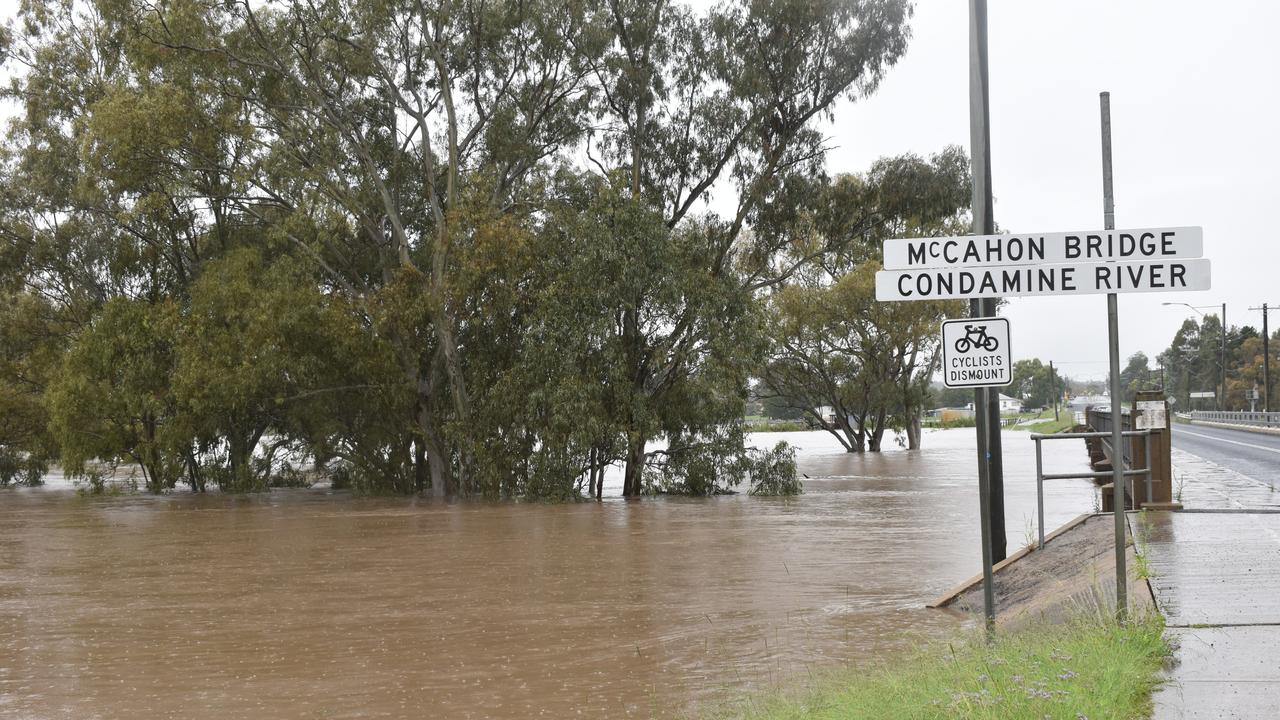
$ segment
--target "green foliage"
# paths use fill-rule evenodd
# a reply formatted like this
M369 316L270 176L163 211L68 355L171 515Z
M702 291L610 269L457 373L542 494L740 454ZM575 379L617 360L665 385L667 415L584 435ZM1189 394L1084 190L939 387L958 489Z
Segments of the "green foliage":
M54 373L61 350L61 339L58 334L59 324L49 305L28 292L0 296L0 486L15 483L27 485L39 484L56 450L54 441L48 430L48 415L41 398L49 378Z
M740 427L750 377L764 362L768 345L764 295L861 242L864 215L891 232L936 221L953 206L963 155L879 162L865 179L838 182L811 208L809 192L824 185L822 119L839 99L869 94L905 51L910 5L904 0L825 4L732 2L704 10L640 2L388 4L351 0L335 3L66 3L31 0L5 38L13 84L1 92L20 107L0 152L0 436L0 455L25 478L56 456L74 473L90 477L99 463L138 464L147 489L255 491L307 481L296 466L309 462L355 491L567 499L598 490L606 466L624 465L628 496L644 490L644 468L667 474L651 482L680 492L715 493L753 476ZM739 204L724 215L705 209L711 187L731 187ZM663 439L670 454L652 457L646 446Z
M184 469L183 458L177 449L182 443L182 431L174 423L177 407L169 382L175 364L174 341L178 320L176 305L166 302L154 305L143 300L115 298L107 302L88 328L82 331L64 356L62 367L45 396L51 418L50 425L61 449L62 466L70 475L85 475L94 460L135 462L141 468L148 491L160 492L174 487Z
M1062 378L1048 365L1036 358L1016 361L1012 369L1012 382L1007 391L1009 395L1022 399L1026 405L1034 407L1051 407L1064 386Z
M25 452L8 447L2 447L0 451L0 487L12 484L33 486L41 484L43 475L49 470L46 462Z
M785 442L779 442L771 449L758 450L754 454L750 471L750 487L749 494L757 496L793 496L803 493L803 484L797 474L794 449Z
M942 319L964 312L959 302L878 303L874 296L874 274L880 267L876 251L884 238L958 231L969 201L968 163L963 151L952 147L926 160L913 155L880 160L865 177L843 176L797 200L802 208L801 216L790 220L789 230L803 240L790 251L794 257L821 250L821 261L804 265L770 298L772 353L763 373L763 397L784 401L838 439L848 452L878 451L887 428L905 429L912 449L920 444L921 416L929 398L929 382L938 365L937 328Z
M1142 384L1148 387L1159 385L1157 377L1162 378L1168 395L1176 399L1179 408L1189 409L1211 407L1217 404L1212 400L1191 402L1190 392L1215 391L1221 400L1221 408L1231 410L1249 410L1248 391L1256 389L1261 397L1265 385L1262 335L1251 326L1228 328L1224 335L1221 321L1217 314L1207 314L1198 323L1189 317L1176 333L1169 347L1156 357L1161 367L1159 374L1148 369L1145 384L1142 379L1144 372L1132 372L1138 379L1130 385ZM1269 347L1273 367L1280 358L1280 331L1270 338ZM1222 368L1225 360L1225 385L1223 389Z
M974 401L974 391L970 388L947 388L940 384L935 384L930 387L928 405L929 409L946 408L963 408Z
M1120 382L1125 402L1132 402L1137 391L1142 390L1159 388L1160 384L1157 376L1153 377L1153 371L1149 366L1149 362L1145 353L1137 352L1128 358L1125 367L1120 370Z

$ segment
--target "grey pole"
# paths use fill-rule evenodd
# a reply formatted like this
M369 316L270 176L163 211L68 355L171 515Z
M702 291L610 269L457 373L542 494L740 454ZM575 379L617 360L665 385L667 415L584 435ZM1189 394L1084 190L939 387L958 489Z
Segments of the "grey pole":
M1116 594L1116 614L1118 622L1125 622L1127 615L1127 586L1125 520L1125 489L1122 414L1122 397L1119 378L1120 368L1118 341L1118 302L1116 293L1108 293L1107 298L1112 424L1113 505L1115 537ZM1104 210L1104 229L1114 229L1114 208L1110 108L1109 92L1102 92L1100 96L1101 116Z
M1042 451L1042 441L1038 436L1034 438L1036 451L1037 498L1038 528L1038 549L1043 549L1045 540L1044 513L1043 478Z
M1263 315L1263 339L1264 361L1264 412L1271 412L1270 404L1269 357L1270 359L1269 346L1268 313L1268 307L1267 303L1263 303L1262 307Z
M982 556L984 612L986 630L989 639L993 634L995 622L995 605L993 581L993 569L991 535L992 526L989 505L990 494L989 467L985 456L986 436L990 429L985 423L977 423L976 429L978 436L978 462ZM980 387L975 390L978 402L985 403L990 388Z
M970 34L970 120L973 191L972 199L973 233L977 235L995 234L991 184L987 28L987 0L970 0L969 28ZM989 393L983 410L979 411L975 399L975 422L987 425L985 458L990 486L991 540L993 557L997 562L1006 558L1007 546L1003 499L1002 449L1000 425L999 392ZM991 317L996 315L996 299L971 300L969 313L974 317Z
M1220 358L1220 375L1221 391L1218 400L1219 411L1226 409L1224 404L1227 391L1225 381L1226 368L1225 361L1227 320L1226 317L1226 302L1222 303L1222 320Z
M1055 368L1054 367L1052 359L1049 364L1051 375L1051 382L1054 394L1054 404L1055 422L1059 421L1059 409L1060 393L1058 387L1058 382Z

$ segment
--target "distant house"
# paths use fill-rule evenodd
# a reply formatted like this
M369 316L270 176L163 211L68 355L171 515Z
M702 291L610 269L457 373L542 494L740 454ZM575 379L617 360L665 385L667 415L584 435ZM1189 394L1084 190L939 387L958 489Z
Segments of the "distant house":
M1011 397L1001 393L999 396L1000 413L1017 413L1021 410L1022 402L1020 399ZM974 407L972 402L965 407L972 411Z

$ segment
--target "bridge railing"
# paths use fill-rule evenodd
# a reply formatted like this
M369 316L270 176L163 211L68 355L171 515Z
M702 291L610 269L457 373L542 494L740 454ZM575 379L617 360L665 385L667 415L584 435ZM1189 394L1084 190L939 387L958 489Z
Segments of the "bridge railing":
M1110 433L1112 429L1112 415L1110 406L1091 406L1086 409L1086 424L1089 430L1105 433L1103 437L1086 439L1091 464L1096 469L1108 466L1112 456L1119 456L1127 468L1151 467L1150 493L1141 505L1171 508L1179 504L1174 501L1171 460L1171 437L1168 430L1169 412L1168 404L1162 391L1137 391L1132 405L1122 406L1121 421L1125 435L1122 447L1114 451L1110 446ZM1150 429L1150 436L1142 441L1135 441L1129 432ZM1104 492L1103 502L1105 512L1108 498Z
M1188 414L1192 420L1230 424L1267 427L1280 427L1280 412L1251 412L1243 411L1237 412L1215 411L1193 411Z
M1038 531L1038 548L1043 550L1045 539L1043 482L1047 480L1072 479L1089 479L1100 481L1115 477L1112 470L1102 471L1059 473L1045 473L1043 469L1043 458L1042 443L1049 440L1080 439L1103 441L1113 434L1109 432L1076 432L1049 434L1032 433L1029 438L1035 442ZM1137 476L1145 476L1146 502L1153 502L1152 477L1151 431L1144 429L1136 431L1124 431L1122 435L1126 443L1132 446L1134 438L1142 438L1142 467L1135 468L1128 464L1123 470L1124 481L1120 489L1120 502L1125 503L1126 496L1132 503L1132 507L1137 508L1139 504L1134 483Z

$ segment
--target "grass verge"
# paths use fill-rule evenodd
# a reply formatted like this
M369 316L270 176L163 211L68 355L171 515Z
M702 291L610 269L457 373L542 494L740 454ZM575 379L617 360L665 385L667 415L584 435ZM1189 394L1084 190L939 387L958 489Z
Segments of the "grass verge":
M998 635L992 645L976 640L937 647L870 669L841 671L817 682L802 693L784 693L746 701L740 706L712 717L734 717L755 720L821 720L919 718L1035 719L1124 718L1150 717L1152 689L1158 684L1158 673L1169 650L1163 638L1163 620L1156 612L1123 626L1098 618Z
M1069 413L1057 421L1050 419L1043 421L1020 426L1014 426L1019 430L1026 430L1030 432L1044 434L1054 434L1069 431L1075 424L1074 420Z

